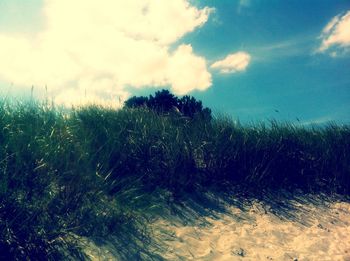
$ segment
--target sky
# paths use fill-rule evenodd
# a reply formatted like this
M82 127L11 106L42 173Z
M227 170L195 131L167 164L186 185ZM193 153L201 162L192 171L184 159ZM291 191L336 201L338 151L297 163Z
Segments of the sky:
M52 99L57 104L75 106L93 103L119 108L128 97L151 94L160 89L168 89L178 96L191 95L202 101L204 105L211 108L216 115L229 115L243 122L269 121L273 119L306 125L316 123L332 122L350 124L350 0L322 0L295 1L263 0L119 0L0 0L0 97L22 99L33 95L39 99Z

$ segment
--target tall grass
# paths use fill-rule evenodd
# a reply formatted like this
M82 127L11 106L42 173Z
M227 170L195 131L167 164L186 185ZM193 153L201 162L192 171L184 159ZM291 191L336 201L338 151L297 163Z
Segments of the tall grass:
M132 197L132 193L125 193L127 187L119 194L107 193L106 186L105 173L101 172L105 162L98 162L96 156L99 146L95 140L99 138L104 142L103 133L93 132L102 124L92 125L85 125L83 113L73 112L69 115L60 110L43 105L33 103L19 104L15 105L2 102L0 109L0 260L24 260L28 258L38 260L54 260L71 258L83 260L87 258L84 252L76 241L82 236L101 241L112 236L123 238L124 242L128 242L128 236L132 237L130 244L124 243L120 248L129 256L138 256L144 248L140 245L133 245L134 242L146 241L144 227L140 222L140 216L136 219L135 211L126 204L122 204L125 197Z
M136 261L142 255L142 243L149 243L140 211L144 209L138 198L159 189L170 191L175 197L204 190L223 190L238 185L250 190L273 189L301 189L305 191L320 191L350 195L350 127L332 124L327 126L306 128L286 123L273 122L252 126L245 126L223 117L210 120L192 119L171 114L163 115L143 109L131 109L115 110L92 106L66 111L43 104L27 103L14 105L1 101L0 108L0 258L23 259L30 257L46 259L88 258L73 240L80 237L97 238L120 237L123 241L138 242L128 248L121 243L125 256L133 256ZM153 253L143 253L151 258Z

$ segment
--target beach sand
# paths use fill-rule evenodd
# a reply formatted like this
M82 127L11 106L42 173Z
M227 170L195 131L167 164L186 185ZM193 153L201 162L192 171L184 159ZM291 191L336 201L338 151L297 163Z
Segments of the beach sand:
M179 220L159 219L154 224L155 236L161 238L166 250L161 255L167 260L213 260L218 261L241 260L297 260L302 261L313 260L324 261L328 260L333 261L339 260L350 261L350 204L337 200L326 201L321 198L308 196L291 199L279 209L278 203L272 206L268 203L263 203L255 200L239 207L227 204L224 211L219 212L212 216L199 217L189 225Z
M300 195L289 198L273 196L267 199L259 200L242 200L242 198L228 202L220 200L220 208L215 207L188 200L174 210L165 205L163 214L169 210L168 214L155 217L151 225L154 242L148 246L150 251L166 260L177 261L177 260L230 261L240 260L247 261L267 260L318 261L350 261L350 201L322 196ZM118 257L118 253L113 249L112 243L102 246L98 246L86 239L86 254L93 260L134 260L133 258L127 259ZM159 260L145 257L141 260Z

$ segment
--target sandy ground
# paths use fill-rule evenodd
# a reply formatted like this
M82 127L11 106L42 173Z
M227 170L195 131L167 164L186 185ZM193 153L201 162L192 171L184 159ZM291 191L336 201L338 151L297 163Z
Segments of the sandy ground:
M152 224L154 236L161 246L156 252L166 260L212 260L217 261L252 260L282 260L305 261L309 260L326 261L334 261L339 260L350 261L350 203L340 200L328 200L321 197L309 196L302 196L287 200L281 199L277 201L262 201L254 200L243 203L225 203L221 210L205 209L204 213L195 208L190 204L183 209L186 218L157 217ZM108 251L108 245L103 249L96 250L96 246L91 246L88 254L94 260L119 260Z
M309 260L326 261L345 260L350 261L350 204L345 202L323 202L322 199L314 198L306 199L289 201L287 207L275 210L268 204L255 201L244 207L226 206L226 213L219 213L214 217L206 217L190 225L181 224L181 222L170 222L166 220L159 220L154 224L163 235L167 231L168 238L164 242L168 249L161 255L167 260L213 260L218 261L241 260L295 260L304 261Z

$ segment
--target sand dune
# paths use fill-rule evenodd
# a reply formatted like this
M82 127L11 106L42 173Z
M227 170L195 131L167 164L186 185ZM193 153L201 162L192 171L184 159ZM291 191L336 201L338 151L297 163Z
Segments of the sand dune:
M350 202L340 199L331 199L318 196L310 196L301 195L288 199L271 197L270 200L252 200L244 202L241 198L232 203L221 202L222 208L207 208L206 205L194 204L190 201L180 206L177 210L177 214L172 213L168 205L163 207L169 211L169 215L161 215L155 218L151 226L153 233L154 242L148 247L150 251L157 254L166 260L233 261L237 260L250 261L262 260L323 261L350 261ZM85 238L86 253L93 260L127 260L120 257L114 248L112 243L98 246ZM146 257L145 260L154 260Z
M170 222L169 219L160 219L154 224L155 232L159 232L158 236L163 239L166 249L162 255L166 260L213 260L218 261L241 260L297 260L301 261L312 260L332 261L339 260L350 261L350 204L345 202L337 201L324 202L320 199L311 198L300 202L296 199L289 202L293 209L279 213L267 204L256 201L252 202L243 209L235 206L226 206L226 213L217 213L215 217L207 217L199 218L192 224L184 224L179 220Z

